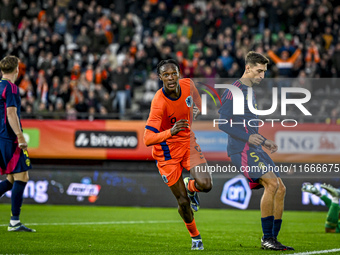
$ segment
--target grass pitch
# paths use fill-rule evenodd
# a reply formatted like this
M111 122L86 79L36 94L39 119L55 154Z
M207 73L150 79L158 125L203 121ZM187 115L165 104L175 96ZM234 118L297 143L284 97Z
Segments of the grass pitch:
M260 249L261 228L259 211L253 211L206 209L202 209L195 214L196 223L202 236L205 249L204 251L190 251L191 239L175 208L139 208L71 206L26 205L22 207L21 221L29 227L37 229L37 233L20 233L6 232L10 213L10 205L0 203L0 254L139 254L192 254L196 253L213 254L289 254L310 251L330 250L340 248L340 234L324 234L325 212L297 212L289 211L284 213L284 220L279 239L283 243L294 247L296 252L285 252L265 251ZM339 251L331 254L340 254Z

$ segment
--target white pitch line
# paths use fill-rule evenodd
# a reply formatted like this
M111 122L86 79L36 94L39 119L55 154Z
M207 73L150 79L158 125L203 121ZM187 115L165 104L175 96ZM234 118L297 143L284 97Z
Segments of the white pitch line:
M339 252L340 250L340 248L336 248L338 249L323 250L317 251L306 252L298 253L294 253L290 255L304 255L319 254L330 253Z
M119 221L99 222L81 222L57 223L25 223L25 225L29 226L36 225L40 226L47 225L71 225L109 225L128 224L149 224L168 223L179 223L182 221L169 220L167 221ZM7 224L0 224L0 227L7 226L9 225Z

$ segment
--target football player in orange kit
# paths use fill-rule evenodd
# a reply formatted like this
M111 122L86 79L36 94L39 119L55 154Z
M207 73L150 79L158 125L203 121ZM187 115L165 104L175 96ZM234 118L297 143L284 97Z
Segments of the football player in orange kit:
M170 188L177 200L179 213L184 221L192 239L192 250L203 250L203 245L202 240L194 219L193 212L198 210L199 206L199 201L197 192L209 192L212 187L212 181L211 174L207 171L198 171L203 167L207 166L207 163L196 140L194 133L191 129L192 117L196 118L201 106L201 98L192 80L188 79L179 79L179 65L174 59L162 60L157 67L157 72L163 83L163 88L158 90L152 101L150 113L147 122L144 135L144 142L146 146L154 145L152 153L163 180ZM194 178L187 177L183 181L182 174L183 168L187 169Z

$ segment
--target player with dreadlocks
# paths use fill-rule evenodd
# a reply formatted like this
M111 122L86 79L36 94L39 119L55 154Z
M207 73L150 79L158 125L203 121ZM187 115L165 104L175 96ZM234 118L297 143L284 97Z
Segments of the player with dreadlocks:
M209 192L212 187L212 181L211 174L206 171L197 171L197 169L208 169L206 161L196 140L195 136L191 128L192 118L196 119L197 114L201 108L201 98L192 80L186 78L180 79L180 69L178 63L172 59L161 61L157 67L157 71L159 78L163 83L163 88L158 90L152 102L149 117L145 128L144 139L145 146L153 146L152 154L157 163L158 168L163 180L169 187L178 202L178 210L189 232L192 239L192 250L203 250L203 245L200 233L197 229L193 213L199 209L199 205L198 192ZM193 178L186 177L183 181L182 174L183 168L189 171Z

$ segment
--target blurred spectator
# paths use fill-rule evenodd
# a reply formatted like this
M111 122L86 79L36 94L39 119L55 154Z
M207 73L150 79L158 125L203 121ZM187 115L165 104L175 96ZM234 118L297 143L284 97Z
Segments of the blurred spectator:
M69 120L76 120L77 118L77 112L74 107L73 107L71 103L67 103L66 106L66 119Z
M267 51L269 56L277 66L279 70L279 75L282 77L291 77L292 75L292 68L294 63L298 57L301 53L301 49L297 49L291 57L289 57L289 52L287 51L282 51L280 57L279 57L271 50Z
M331 116L328 118L326 118L326 124L333 124L340 125L340 117L338 113L338 109L336 108L331 111Z
M13 10L12 12L14 5L15 7L14 1L6 0L2 0L2 1L0 4L0 21L2 21L3 20L8 22L4 23L8 28L10 28L14 20Z
M335 51L332 58L333 64L336 71L337 72L336 77L340 77L340 43L339 41L336 45Z
M147 80L146 79L145 86L145 91L143 97L143 102L150 105L153 98L157 90L159 89L158 84L158 78L156 73L152 72Z
M231 57L228 50L223 50L222 53L222 55L218 58L222 61L224 69L228 71L232 66L232 64L234 61L232 57L232 55Z
M55 23L55 26L54 31L59 34L62 35L64 35L66 32L67 26L66 28L67 22L65 15L62 13L61 12L58 18Z
M130 95L130 90L129 81L130 71L128 67L123 67L119 66L113 76L114 77L112 83L112 89L115 94L115 96L112 103L112 108L115 110L119 107L120 118L124 118L126 109L127 103L129 99L128 98Z
M107 46L108 46L108 42L106 37L103 31L101 30L100 25L96 25L94 31L93 35L91 36L92 38L91 49L93 53L97 53L102 54Z
M318 63L320 62L320 58L319 51L316 45L314 40L312 40L311 43L307 49L306 59L305 57L306 62L311 62L312 60L316 63Z
M86 104L85 99L82 93L79 93L78 101L75 105L75 108L78 113L80 113L80 115L78 117L81 119L85 119L85 115L82 114L89 112L88 111L89 107L87 103Z
M82 26L80 30L80 35L76 37L76 42L80 49L81 48L85 45L85 46L89 47L91 44L91 40L89 36L88 37L87 32L88 30L86 26Z
M58 114L54 117L61 120L64 116L65 111L64 107L64 103L62 99L61 98L57 98L56 101L55 105L55 109L54 111Z
M178 29L177 32L177 36L179 37L183 36L187 38L189 40L190 40L193 33L192 28L189 23L189 19L185 18L184 17L182 24Z

